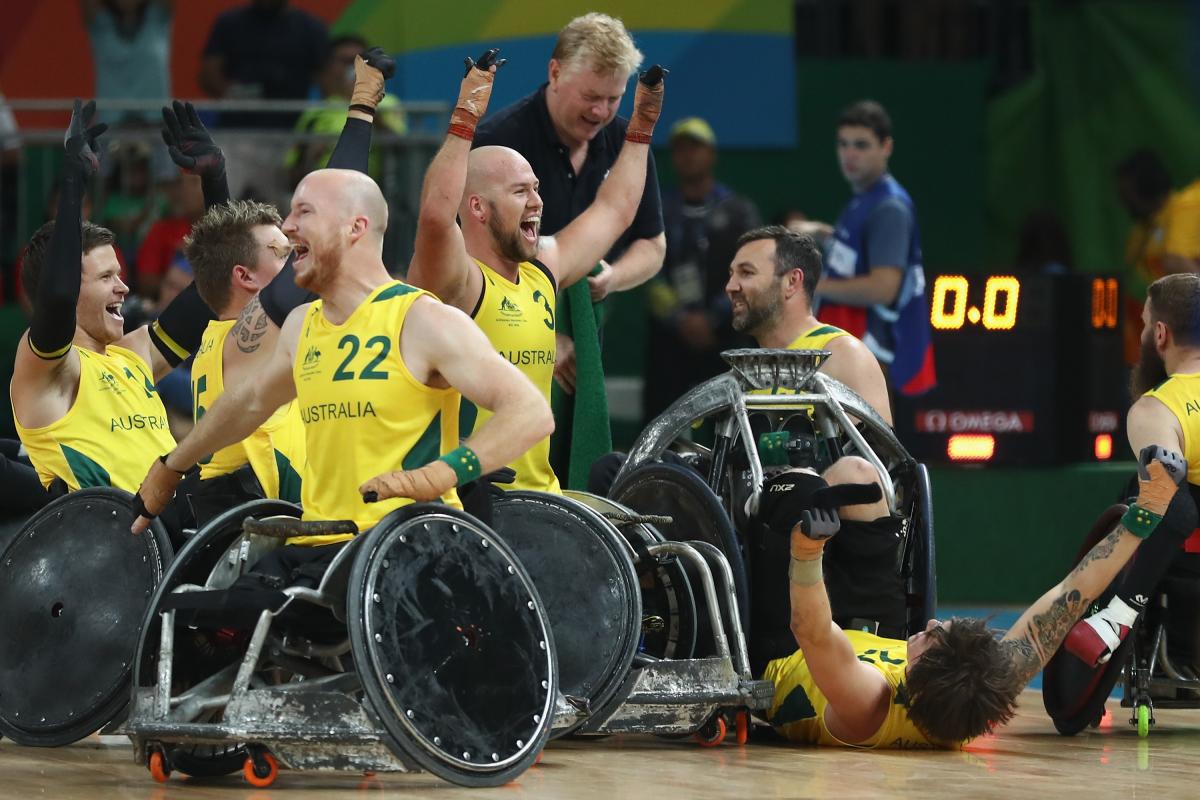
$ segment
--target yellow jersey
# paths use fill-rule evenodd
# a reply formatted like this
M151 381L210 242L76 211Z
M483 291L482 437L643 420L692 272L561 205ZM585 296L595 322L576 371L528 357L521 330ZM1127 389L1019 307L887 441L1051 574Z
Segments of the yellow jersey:
M832 735L826 727L824 716L828 701L817 687L809 671L802 651L768 662L763 677L775 683L775 694L767 718L779 733L794 742L832 746L845 746L869 749L881 748L904 749L939 749L943 746L932 742L908 719L904 683L907 660L907 642L880 637L862 631L846 630L845 634L850 640L857 658L877 669L891 688L891 701L885 720L872 736L859 743L844 742Z
M400 335L407 314L418 297L431 295L397 280L375 288L343 324L336 325L325 319L322 300L313 301L303 320L293 370L298 404L305 434L307 458L301 496L304 520L353 520L363 532L393 510L413 501L404 497L369 504L364 503L357 487L377 475L394 470L420 468L458 446L459 393L451 388L434 388L421 383L409 371L401 358ZM295 537L288 543L313 545L349 539L350 535ZM461 508L455 489L442 496L443 502Z
M165 408L155 388L150 366L134 351L110 344L103 354L72 345L79 355L80 373L78 389L72 406L62 418L44 427L27 429L14 419L16 429L44 486L48 486L56 478L62 478L70 490L100 486L111 486L135 493L157 457L174 450L175 442L169 430Z
M556 286L548 270L537 262L521 262L516 284L476 259L483 276L483 291L472 316L497 351L533 381L549 403L556 355L555 322ZM549 462L550 438L546 437L509 465L517 473L511 488L561 493L560 484ZM467 436L490 417L491 413L463 399L460 425L463 435Z
M206 480L228 474L249 463L267 497L299 503L301 491L301 474L305 459L304 431L297 404L293 401L277 410L269 419L246 439L217 451L200 462L200 479ZM192 367L192 389L194 420L198 422L223 392L223 353L225 342L237 320L212 320L205 330Z
M1187 478L1188 483L1200 486L1200 373L1170 375L1168 379L1143 395L1158 399L1175 415L1182 429L1184 438L1184 456L1189 466Z

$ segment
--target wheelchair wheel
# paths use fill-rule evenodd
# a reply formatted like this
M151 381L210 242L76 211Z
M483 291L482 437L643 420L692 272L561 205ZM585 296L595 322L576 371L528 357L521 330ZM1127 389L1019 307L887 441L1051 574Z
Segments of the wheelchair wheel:
M282 500L260 499L240 505L216 517L190 537L173 562L159 585L147 610L134 664L134 687L152 686L155 679L161 622L159 608L176 587L186 584L205 586L215 574L219 575L230 567L223 561L230 547L242 535L242 524L246 517L300 516L299 506ZM213 659L222 658L209 635L194 630L189 636L176 639L175 680L184 681L205 677ZM183 648L189 648L190 656L185 658ZM194 675L186 675L186 671L195 671Z
M693 588L679 559L672 558L659 562L651 557L653 563L643 564L640 549L667 540L652 524L616 525L633 550L635 568L638 572L642 605L642 628L638 652L660 659L690 659L695 651L697 633L696 603ZM602 514L637 515L635 511L608 498L581 492L567 491L566 495Z
M667 539L673 541L699 540L714 545L725 555L733 574L733 579L743 631L748 639L750 634L749 605L749 580L745 556L741 542L720 500L699 475L687 468L665 463L643 464L617 481L610 496L621 504L644 514L658 514L672 517L673 523L656 526ZM699 655L711 655L713 645L706 613L699 615L701 632L698 643ZM701 584L688 567L688 574L694 587Z
M548 619L534 584L512 551L499 536L467 514L443 505L417 504L392 511L368 533L355 554L347 596L347 619L354 659L367 702L386 730L385 742L397 755L441 778L463 786L494 786L508 782L533 764L549 736L557 693L555 650Z
M0 733L23 745L58 746L77 741L123 715L130 699L130 666L139 638L147 605L172 556L171 544L161 523L155 521L148 533L134 537L128 530L135 517L130 493L106 487L80 490L56 500L34 514L0 553L0 710Z
M596 512L572 498L543 492L509 491L493 503L494 530L514 552L535 584L551 625L557 654L559 689L563 694L584 700L593 713L606 706L626 680L639 643L641 600L637 575L628 548L615 527ZM569 734L572 729L557 729L554 736Z

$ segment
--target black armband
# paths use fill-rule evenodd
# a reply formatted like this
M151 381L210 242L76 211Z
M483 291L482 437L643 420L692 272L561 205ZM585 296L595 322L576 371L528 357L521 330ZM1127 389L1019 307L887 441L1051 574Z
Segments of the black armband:
M205 329L210 321L218 317L201 299L194 283L187 286L161 313L158 319L148 327L151 340L170 365L176 366L191 355L199 346Z
M346 169L367 173L368 163L371 143L372 123L357 118L348 118L327 164L327 168Z
M76 330L76 307L80 291L82 264L82 202L86 180L69 166L64 173L64 181L60 192L56 221L48 247L45 260L32 301L33 311L28 340L30 348L38 357L49 360L61 359L69 350Z
M316 295L296 285L294 278L294 255L288 257L284 267L258 295L259 301L267 315L276 326L281 328L289 313L299 306L317 299Z

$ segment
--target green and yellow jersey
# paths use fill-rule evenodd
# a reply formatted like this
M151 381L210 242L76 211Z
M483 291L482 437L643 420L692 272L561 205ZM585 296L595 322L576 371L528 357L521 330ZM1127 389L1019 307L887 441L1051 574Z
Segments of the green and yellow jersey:
M299 409L304 428L307 458L302 489L303 518L307 520L353 520L363 532L393 510L413 502L406 498L395 498L371 504L364 503L357 487L368 480L388 471L420 468L459 446L458 423L460 394L452 388L439 389L422 384L409 371L400 355L400 336L406 317L417 298L431 295L397 280L375 288L345 322L337 326L325 318L321 299L312 303L303 320L293 370ZM328 544L350 536L299 536L288 541L293 544ZM442 496L443 502L461 508L455 489Z
M44 486L48 486L56 478L62 478L70 490L100 486L112 486L132 492L137 490L155 459L175 448L175 442L169 430L164 406L155 389L150 366L134 351L110 344L103 354L72 345L79 355L80 373L78 389L72 406L64 416L50 425L38 428L26 428L16 421L16 429Z
M538 262L521 262L516 284L476 259L484 278L482 294L472 316L499 353L526 375L543 394L549 404L556 354L555 323L555 283L549 271ZM509 465L517 473L512 489L561 492L560 484L549 462L550 439L546 437ZM465 437L492 415L464 399L460 427Z
M1200 373L1170 375L1168 379L1151 390L1146 392L1144 396L1156 398L1165 405L1176 417L1182 429L1184 438L1184 456L1189 466L1187 480L1189 484L1200 486Z
M206 480L226 475L249 463L267 497L299 502L301 498L301 475L305 460L304 431L297 404L293 401L277 410L265 423L244 440L219 450L200 462L200 479ZM192 389L194 418L197 422L224 391L223 374L223 351L229 333L237 320L219 320L208 323L192 367Z
M828 731L824 717L828 701L817 687L808 668L802 651L768 662L763 677L775 683L775 695L767 718L777 731L791 741L810 744L855 747L867 749L883 748L902 749L938 749L943 746L930 741L908 718L907 699L904 685L907 660L907 642L880 637L862 631L848 630L844 633L850 640L857 658L877 669L887 682L891 691L891 701L886 718L874 734L863 742L851 743L842 741Z

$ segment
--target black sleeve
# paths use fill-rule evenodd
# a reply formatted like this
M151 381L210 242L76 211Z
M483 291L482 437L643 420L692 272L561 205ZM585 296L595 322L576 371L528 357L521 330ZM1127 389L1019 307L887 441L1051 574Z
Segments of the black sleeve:
M661 197L659 187L654 156L652 150L647 157L647 174L643 196L638 208L634 221L629 230L632 237L637 239L652 238L664 232L665 228L663 220Z
M283 269L258 293L259 300L264 310L277 327L282 327L289 313L299 306L317 299L316 295L296 285L294 278L294 254L288 258Z
M194 282L180 292L149 327L150 339L172 367L176 366L191 355L199 348L203 334L209 322L216 319L217 315L202 301Z
M229 203L230 195L226 173L223 168L219 175L213 176L201 175L201 183L206 211L218 205Z
M56 222L34 296L32 317L28 342L33 352L42 359L53 360L60 358L68 352L75 333L76 321L76 306L80 291L82 263L82 200L85 189L85 179L68 167L65 172L56 215Z
M367 173L373 125L367 121L348 117L328 163L328 168L348 169Z

